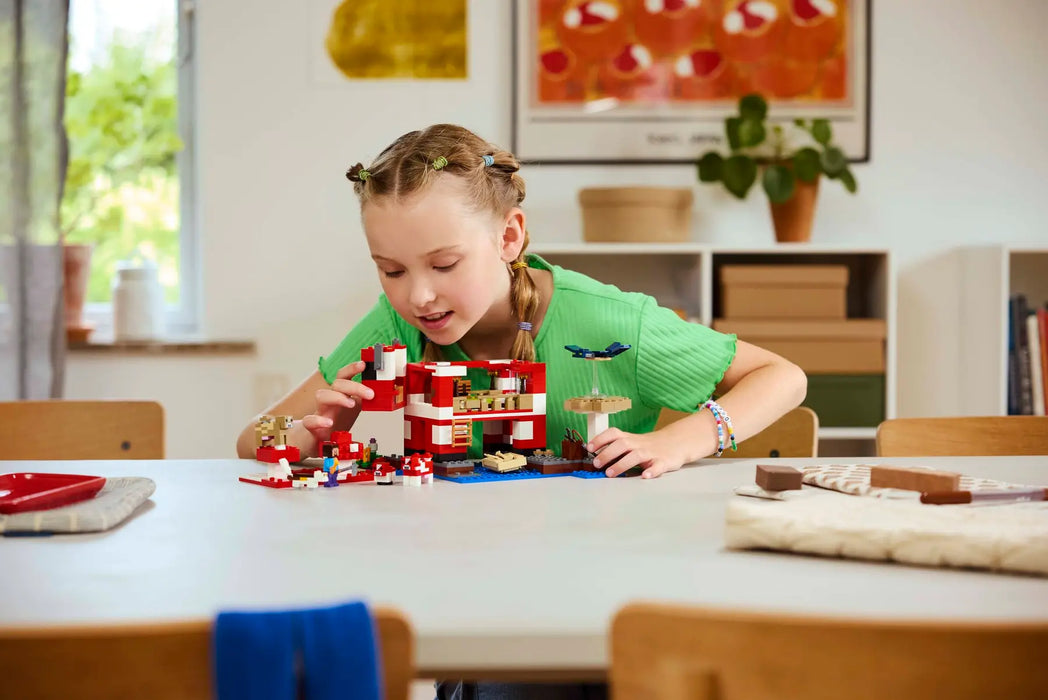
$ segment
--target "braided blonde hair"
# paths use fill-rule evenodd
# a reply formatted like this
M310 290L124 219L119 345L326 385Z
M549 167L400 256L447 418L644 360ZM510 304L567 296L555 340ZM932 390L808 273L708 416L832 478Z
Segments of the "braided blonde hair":
M520 164L514 155L489 143L464 127L448 124L437 124L423 130L406 133L384 150L368 168L359 163L347 170L346 177L351 180L362 207L371 199L382 197L405 198L423 190L436 179L449 173L466 181L468 201L474 211L492 213L500 217L525 199L525 181L519 174ZM538 290L527 271L526 256L529 237L525 231L524 243L517 257L510 265L511 283L510 294L512 308L519 323L532 323L539 304ZM535 361L534 341L531 331L518 327L511 350L511 359ZM423 361L434 361L442 358L439 346L427 340L423 355Z

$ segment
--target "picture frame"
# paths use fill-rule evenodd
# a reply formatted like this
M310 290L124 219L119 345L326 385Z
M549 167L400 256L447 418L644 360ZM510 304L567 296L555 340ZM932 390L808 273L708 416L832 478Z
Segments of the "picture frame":
M854 163L870 161L871 43L871 0L513 0L512 149L526 163L592 165L693 164L701 153L721 145L725 151L724 118L735 113L739 96L755 91L767 97L772 122L788 123L797 118L824 118L832 122L834 141ZM699 9L706 13L685 23L683 13ZM660 18L646 8L673 8Z

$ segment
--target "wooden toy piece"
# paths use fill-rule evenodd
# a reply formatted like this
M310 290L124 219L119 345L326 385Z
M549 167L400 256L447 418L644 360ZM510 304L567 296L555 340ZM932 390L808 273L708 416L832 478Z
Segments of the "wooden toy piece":
M792 467L784 465L762 465L758 464L756 468L756 474L755 478L756 484L766 491L777 491L798 490L802 488L802 472Z
M884 465L872 465L870 469L870 487L893 488L920 492L943 491L954 491L959 489L960 474L956 473L927 469L903 467Z

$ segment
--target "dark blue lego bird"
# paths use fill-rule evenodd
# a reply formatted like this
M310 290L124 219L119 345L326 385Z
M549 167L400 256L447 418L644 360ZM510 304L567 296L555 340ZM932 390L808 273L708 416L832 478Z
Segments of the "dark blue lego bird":
M565 345L565 349L571 352L573 358L590 359L609 359L631 348L631 345L626 344L622 344L616 341L603 350L593 350L575 345Z

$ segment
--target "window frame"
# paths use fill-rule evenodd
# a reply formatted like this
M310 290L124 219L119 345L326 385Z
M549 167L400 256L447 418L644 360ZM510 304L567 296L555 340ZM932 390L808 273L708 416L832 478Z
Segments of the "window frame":
M197 188L195 115L196 111L196 2L192 0L172 0L176 21L175 57L177 69L178 131L183 147L176 157L179 186L179 304L165 305L164 324L164 337L176 337L194 335L200 331L202 286L196 198ZM94 326L95 333L110 338L114 332L112 302L92 302L85 305L84 318Z

